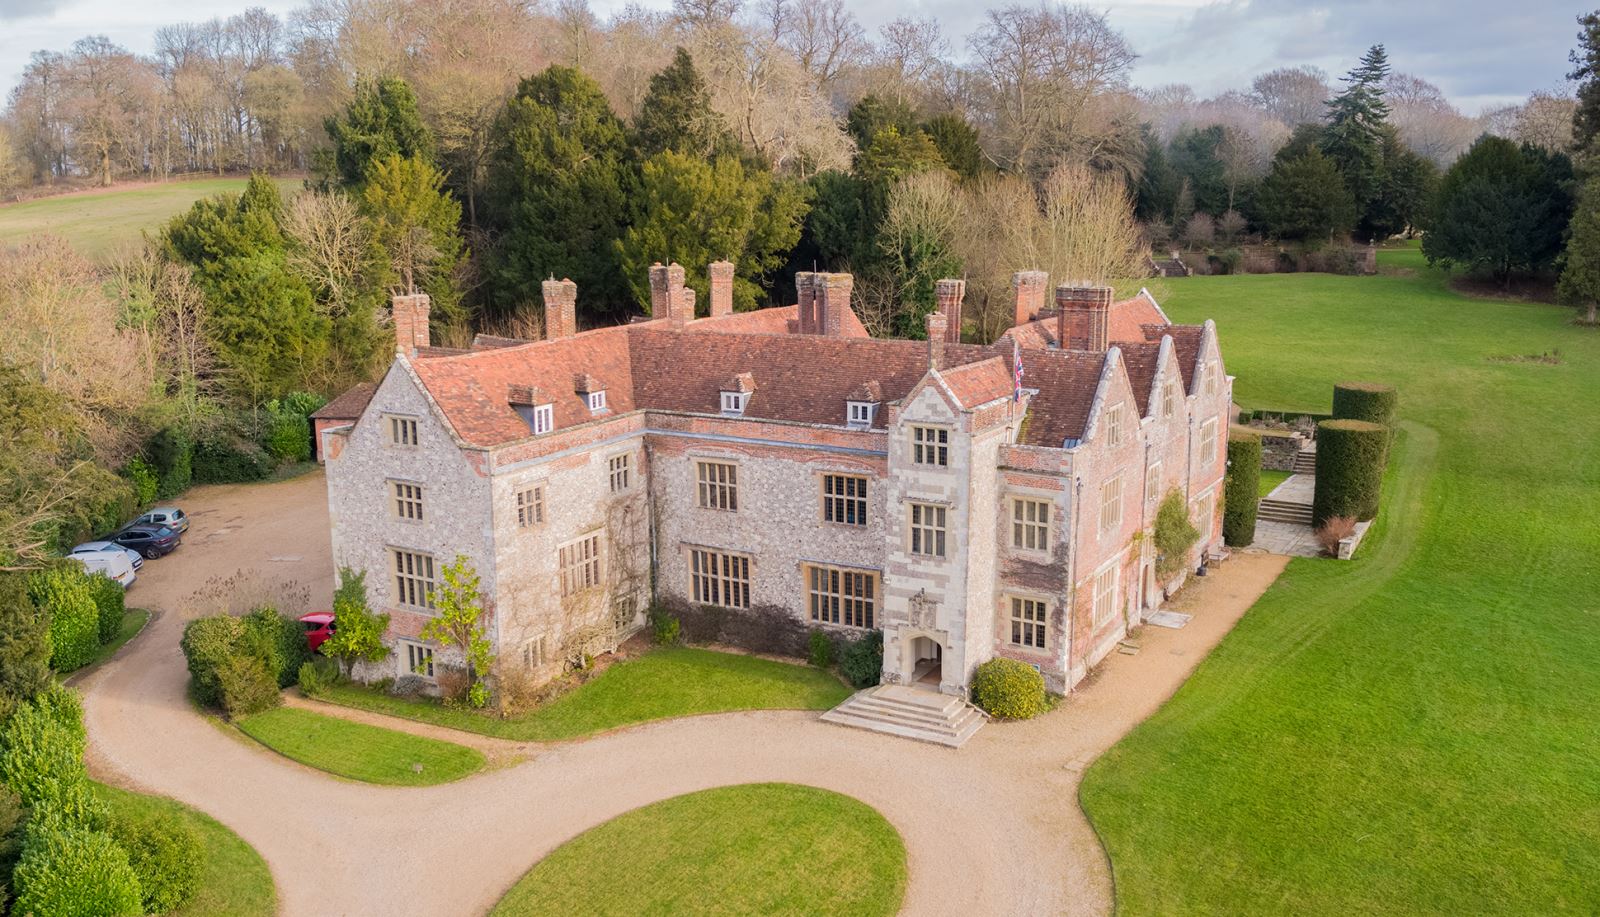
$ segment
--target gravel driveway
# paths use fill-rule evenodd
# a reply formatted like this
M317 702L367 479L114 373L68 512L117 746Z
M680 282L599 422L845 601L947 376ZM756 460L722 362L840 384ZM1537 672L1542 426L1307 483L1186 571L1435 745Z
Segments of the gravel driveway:
M342 781L285 760L226 733L197 714L185 697L186 670L178 642L185 619L209 612L193 598L209 578L235 574L299 582L324 603L333 585L323 476L317 473L283 483L197 488L181 501L194 520L183 547L173 556L147 564L128 601L160 612L143 634L84 683L92 771L99 779L176 798L217 817L260 851L273 871L284 915L473 915L485 912L528 867L560 843L627 810L674 795L732 783L787 780L847 793L877 808L904 836L910 860L905 914L1104 914L1110 910L1111 885L1105 856L1075 800L1082 767L1162 703L1282 569L1282 557L1239 555L1189 589L1182 603L1197 615L1185 630L1144 629L1139 656L1115 655L1056 711L1030 724L991 724L959 751L823 724L808 712L756 712L697 717L646 725L583 742L528 747L532 760L439 787L394 789Z

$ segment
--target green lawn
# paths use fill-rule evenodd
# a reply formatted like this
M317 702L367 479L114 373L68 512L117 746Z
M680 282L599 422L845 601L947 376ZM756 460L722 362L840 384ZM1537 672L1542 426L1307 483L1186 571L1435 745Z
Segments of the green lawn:
M1276 487L1291 476L1291 472L1266 469L1261 469L1258 491L1259 497L1265 497Z
M899 834L879 813L858 801L830 791L790 784L751 784L719 788L672 798L629 812L562 845L533 867L496 906L490 917L537 917L541 915L658 915L688 913L699 915L826 915L830 917L876 917L897 912L906 886L906 853Z
M243 732L278 753L312 767L340 776L369 783L411 786L429 785L459 780L481 769L487 760L479 750L452 743L340 719L302 709L279 707L241 719L237 725Z
M1379 256L1410 271L1366 278L1296 274L1173 280L1163 306L1178 322L1214 317L1241 405L1327 410L1333 381L1364 378L1398 384L1404 424L1378 524L1353 563L1297 559L1168 704L1090 768L1080 796L1110 850L1120 914L1600 913L1600 586L1600 334L1572 326L1565 308L1460 298L1407 249ZM1491 360L1553 349L1564 354L1562 366Z
M222 192L238 192L245 186L245 178L214 178L150 184L103 192L71 194L0 205L0 248L33 234L46 233L67 237L81 253L92 259L106 259L120 248L138 242L143 230L155 230L169 217L188 208L195 200ZM280 189L287 195L301 187L301 179L277 179Z
M277 911L275 888L266 863L256 851L230 830L205 814L167 798L137 794L106 785L96 785L96 790L115 810L137 813L167 810L189 823L200 839L203 857L200 888L190 904L164 917L272 917Z
M464 730L522 741L552 741L575 738L647 721L695 714L760 709L828 709L843 701L853 692L831 674L812 668L753 657L695 648L658 649L638 658L614 665L586 684L529 713L513 719L502 719L429 701L401 699L355 685L332 686L317 697L327 701Z

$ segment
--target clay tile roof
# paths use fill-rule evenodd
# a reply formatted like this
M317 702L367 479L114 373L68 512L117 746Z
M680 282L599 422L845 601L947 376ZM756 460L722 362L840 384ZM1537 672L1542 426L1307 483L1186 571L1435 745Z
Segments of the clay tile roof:
M415 356L419 358L430 358L452 356L472 352L466 349L429 346L417 348Z
M1014 389L1013 379L1007 362L998 355L987 359L941 371L940 376L962 407L969 409L998 399L1012 396Z
M536 406L546 403L542 392L537 388L533 386L517 384L512 384L507 387L507 403L514 405Z
M311 419L342 420L355 420L361 416L377 389L377 384L364 382L356 384L310 415Z
M1142 294L1133 298L1113 303L1108 320L1108 340L1113 343L1128 341L1137 342L1147 340L1147 327L1153 325L1169 327L1167 319L1151 299ZM1060 344L1057 338L1057 319L1053 310L1048 316L1016 326L1006 332L1005 336L1015 339L1023 349L1056 347Z
M1060 448L1065 441L1082 439L1091 406L1104 365L1105 355L1091 351L1025 351L1023 358L1025 375L1024 386L1038 389L1038 393L1031 401L1021 441L1025 444Z
M785 334L794 333L798 327L798 305L766 308L745 312L736 312L725 316L699 319L686 325L687 330L700 332ZM851 309L845 312L841 335L848 338L864 338L870 336L856 313Z
M1192 389L1195 366L1202 342L1205 326L1197 325L1168 325L1148 324L1141 327L1146 340L1159 342L1162 336L1172 336L1179 369L1187 391Z
M726 392L745 393L753 392L755 388L753 374L749 372L742 372L734 375L723 381L720 391Z
M882 386L875 380L869 380L852 389L847 396L847 400L852 401L877 403L882 401Z
M1120 350L1125 368L1137 403L1139 415L1144 416L1148 414L1150 397L1159 360L1160 344L1143 342L1118 342L1115 346Z
M480 333L474 336L472 343L472 350L492 349L515 346L531 342L527 340L491 335Z
M605 385L593 376L586 373L574 373L573 380L573 390L578 393L586 394L605 390Z

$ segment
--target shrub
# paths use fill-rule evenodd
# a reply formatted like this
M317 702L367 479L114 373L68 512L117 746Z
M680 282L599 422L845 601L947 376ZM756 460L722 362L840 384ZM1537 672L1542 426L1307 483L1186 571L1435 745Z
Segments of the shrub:
M810 649L809 628L787 609L778 606L760 605L745 609L732 609L706 605L694 605L679 601L666 606L680 622L683 640L694 643L722 643L758 653L786 656L797 659L807 659Z
M0 780L30 806L61 800L60 785L84 782L86 775L83 759L86 744L80 721L72 725L64 724L60 715L64 708L35 702L19 706L0 734Z
M89 580L92 595L97 608L98 640L102 645L110 642L116 638L120 630L125 611L125 590L121 585L103 574L94 574Z
M160 500L175 496L188 488L192 477L193 444L187 434L174 428L166 428L157 433L150 441L146 451L149 460L157 472L159 483L157 495Z
M222 705L229 718L234 720L278 706L283 701L277 682L263 661L255 655L240 653L232 655L217 668L216 675Z
M256 444L228 432L206 438L194 446L191 466L193 483L235 483L261 480L268 476L275 467L269 455Z
M123 476L132 486L135 501L140 506L145 506L156 500L159 492L159 476L155 468L143 459L136 456L128 462L123 471Z
M1262 442L1260 436L1250 433L1239 432L1230 434L1228 445L1228 467L1225 480L1223 530L1224 540L1229 545L1243 548L1253 542L1257 518L1262 454Z
M1029 719L1048 709L1043 676L1030 666L1018 661L998 656L979 665L974 674L971 685L972 702L994 717L1017 720Z
M16 896L11 913L58 917L133 917L143 914L141 886L125 852L109 834L80 828L59 828L31 824L26 834L23 853L13 876Z
M851 685L857 688L865 688L878 684L881 678L883 654L883 632L875 630L844 645L839 655L839 671Z
M279 613L274 607L262 606L243 617L243 650L261 659L279 687L287 687L294 684L302 664L311 657L303 629L298 621Z
M225 614L195 619L186 626L180 645L185 655L191 680L190 687L191 694L198 703L214 706L220 705L222 698L216 672L232 656L245 628L239 619Z
M682 638L682 627L678 618L670 614L662 613L658 615L653 613L651 621L654 642L658 645L669 646L678 644Z
M1228 248L1212 257L1218 268L1217 273L1230 275L1239 273L1243 260L1243 252L1237 248Z
M280 463L309 460L312 453L312 425L308 415L326 402L318 396L303 392L295 392L280 400L269 401L265 406L266 424L261 444L267 453Z
M451 703L459 703L466 700L472 681L465 667L438 663L434 669L434 683L442 699Z
M100 646L100 630L99 613L88 575L74 562L66 562L37 572L30 578L29 591L34 604L49 620L52 653L51 666L59 672L70 672L87 663Z
M833 639L829 634L819 629L811 629L809 637L809 661L812 666L825 669L831 667L835 659L835 648Z
M337 682L339 677L336 667L327 660L318 660L312 659L301 664L296 681L302 693L309 697L315 697Z
M157 810L141 814L123 811L110 820L107 832L126 853L142 893L143 914L164 914L176 910L192 899L200 884L202 853L199 839L194 830L172 812Z
M1332 416L1337 419L1359 420L1382 425L1393 431L1398 400L1397 392L1394 387L1375 383L1347 382L1334 385Z
M19 796L5 787L0 787L0 903L9 900L13 871L21 852L28 813Z
M1374 519L1378 508L1389 433L1386 427L1365 421L1336 419L1319 422L1317 429L1316 475L1313 502L1313 526L1318 527L1335 516L1349 516L1359 521Z
M1354 533L1356 524L1356 520L1349 516L1334 516L1326 520L1313 531L1319 545L1328 556L1338 557L1340 542Z
M340 568L340 584L334 593L333 608L336 624L335 632L321 645L321 654L336 661L342 671L358 661L376 663L386 658L392 650L381 641L390 621L390 614L374 614L369 606L364 583L364 573L357 573L348 568Z
M28 702L54 682L48 665L51 654L49 622L34 606L28 594L28 577L20 573L0 573L0 723L8 718L18 705Z
M1157 554L1155 567L1157 576L1164 582L1170 579L1183 569L1190 549L1200 539L1201 534L1190 521L1186 502L1182 494L1174 489L1164 497L1158 509L1154 528L1153 539Z

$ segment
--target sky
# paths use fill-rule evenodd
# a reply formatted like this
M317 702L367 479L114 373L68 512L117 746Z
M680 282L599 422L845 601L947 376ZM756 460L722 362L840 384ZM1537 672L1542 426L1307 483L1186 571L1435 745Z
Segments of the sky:
M1281 66L1313 64L1336 76L1348 70L1368 45L1384 42L1393 68L1433 81L1467 114L1522 100L1532 91L1562 89L1582 6L1544 0L1212 0L1091 0L1090 7L1107 12L1111 24L1123 32L1140 56L1132 77L1140 87L1185 82L1203 96L1247 86L1254 75ZM149 51L155 28L168 23L230 15L254 4L284 16L298 4L287 0L0 0L0 94L8 94L35 49L61 50L86 34L103 34L137 52ZM856 15L870 31L894 17L909 15L939 19L955 53L964 54L964 40L981 22L988 4L962 0L921 0L893 3L876 0L853 0ZM601 16L622 7L627 0L590 0ZM671 0L641 0L643 6L668 7Z

